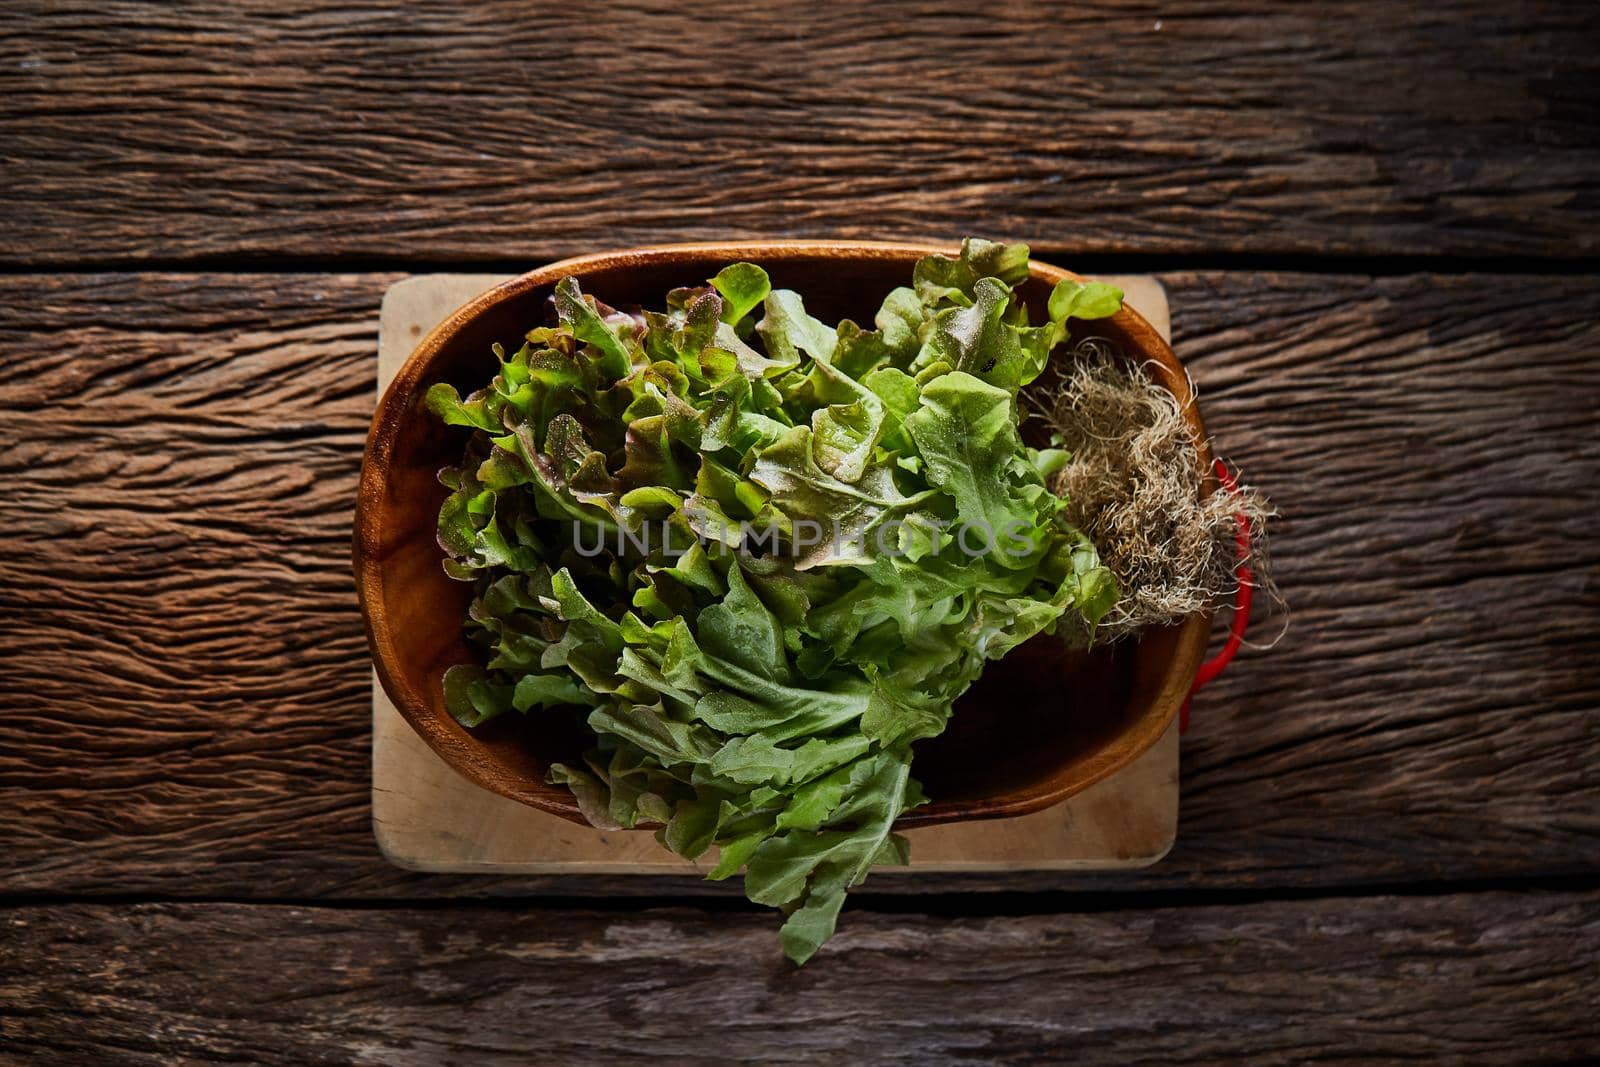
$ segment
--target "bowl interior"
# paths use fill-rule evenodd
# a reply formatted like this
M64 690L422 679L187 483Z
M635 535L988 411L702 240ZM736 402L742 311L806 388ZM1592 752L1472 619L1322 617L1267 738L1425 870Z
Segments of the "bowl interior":
M421 403L428 386L446 380L465 392L485 385L497 365L490 348L496 341L515 351L525 331L550 319L548 300L557 279L577 274L585 291L614 306L656 305L672 287L700 283L726 263L743 257L763 264L777 286L801 291L811 312L828 322L847 317L869 326L884 293L908 282L913 262L931 249L904 246L762 245L682 248L594 257L554 265L501 286L459 311L424 339L381 400L368 444L357 516L356 565L362 603L379 676L404 717L454 769L495 792L581 822L567 790L544 782L549 763L578 758L590 736L580 717L551 714L505 716L471 732L457 725L444 706L440 681L448 666L473 660L461 630L471 588L443 574L434 521L447 491L436 481L437 470L460 458L462 430L440 426ZM904 817L902 825L1025 813L1059 801L1126 764L1156 740L1172 719L1203 654L1209 619L1197 618L1094 654L1071 653L1051 637L1036 638L987 668L983 677L958 703L948 732L919 746L915 772L934 802ZM1163 383L1190 401L1187 380L1159 336L1139 316L1127 311L1093 326L1130 357L1152 360ZM1066 273L1039 264L1022 291L1039 319L1050 288Z

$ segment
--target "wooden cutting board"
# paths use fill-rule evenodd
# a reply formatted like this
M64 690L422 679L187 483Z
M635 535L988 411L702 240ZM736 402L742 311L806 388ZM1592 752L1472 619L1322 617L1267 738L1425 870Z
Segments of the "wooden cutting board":
M373 826L379 849L395 865L418 871L549 874L703 874L715 860L685 861L657 845L651 832L607 832L576 825L493 794L457 775L412 732L374 677L372 792ZM1055 807L1024 817L911 829L911 868L886 868L880 873L1124 869L1150 865L1166 854L1175 839L1178 805L1178 738L1175 724L1150 751L1119 773ZM378 389L381 394L422 335L468 299L506 278L496 275L436 274L408 278L389 287L380 314ZM1106 278L1123 289L1128 303L1170 338L1170 316L1165 290L1147 275Z

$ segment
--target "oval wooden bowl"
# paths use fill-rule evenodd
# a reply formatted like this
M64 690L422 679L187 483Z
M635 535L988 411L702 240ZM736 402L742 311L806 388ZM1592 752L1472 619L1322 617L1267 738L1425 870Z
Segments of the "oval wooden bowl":
M727 263L747 259L767 268L775 286L797 289L820 319L869 322L887 291L908 282L917 258L951 248L874 242L785 241L667 246L585 256L556 263L492 288L456 311L422 340L381 399L368 437L356 510L354 568L371 651L382 684L405 719L448 765L483 788L576 822L584 822L570 793L545 781L550 763L575 758L588 746L587 730L550 715L504 716L471 732L459 725L444 706L440 679L450 665L472 661L461 630L471 588L444 575L435 535L436 515L446 492L436 479L438 469L460 459L463 431L442 426L424 407L424 393L436 382L449 381L465 392L485 385L496 367L492 343L516 350L526 330L547 320L546 301L560 278L576 275L585 291L615 306L657 305L671 287L701 283ZM918 745L914 770L933 802L901 818L901 827L1024 814L1055 804L1121 769L1155 743L1173 721L1204 655L1211 619L1199 615L1103 653L1072 654L1048 636L1029 642L991 666L959 703L946 734ZM1127 357L1144 361L1181 402L1199 441L1206 439L1187 376L1164 340L1140 315L1128 309L1093 324L1095 334L1115 343ZM1036 261L1022 290L1038 320L1051 287L1071 273ZM1211 492L1211 456L1202 447L1203 476Z

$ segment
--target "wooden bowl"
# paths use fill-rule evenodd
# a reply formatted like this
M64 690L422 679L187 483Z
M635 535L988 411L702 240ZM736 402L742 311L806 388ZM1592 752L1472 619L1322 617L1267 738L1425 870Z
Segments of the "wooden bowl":
M465 392L486 384L495 369L494 342L516 349L527 329L547 321L546 301L558 279L576 275L585 291L614 306L657 305L671 287L702 282L728 263L745 259L765 266L776 287L796 288L819 318L869 323L886 292L908 282L918 257L951 248L874 242L784 241L669 246L584 256L549 265L491 289L456 311L422 340L381 399L368 437L356 511L354 566L371 651L382 684L405 719L449 766L486 789L578 823L583 820L570 793L545 781L550 763L574 759L588 746L587 729L548 715L507 715L471 732L458 724L444 706L440 679L447 667L473 659L461 630L471 588L444 575L435 535L436 515L446 492L436 479L438 469L460 459L464 432L443 426L424 408L423 395L432 384L447 380ZM1051 806L1119 770L1149 748L1171 724L1192 683L1207 644L1210 617L1197 616L1103 652L1070 654L1054 638L1036 638L987 668L981 680L959 701L946 734L919 744L913 769L933 802L901 818L901 827L1024 814ZM1127 309L1093 327L1129 357L1150 363L1156 377L1181 400L1198 440L1206 440L1187 377L1166 342L1139 314ZM1021 291L1038 321L1052 286L1071 273L1036 261ZM1202 447L1206 491L1211 491L1210 454Z

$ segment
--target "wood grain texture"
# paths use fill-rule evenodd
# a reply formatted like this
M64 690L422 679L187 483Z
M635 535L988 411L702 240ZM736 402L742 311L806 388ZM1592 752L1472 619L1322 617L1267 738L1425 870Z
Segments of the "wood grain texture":
M956 919L846 912L835 940L802 971L780 959L769 915L648 910L626 915L516 909L336 909L222 905L68 906L11 910L0 955L0 1032L11 1051L70 1062L243 1061L260 1064L507 1062L634 1064L645 1054L680 1063L1122 1064L1130 1062L1288 1064L1314 1061L1529 1064L1582 1061L1600 1044L1600 896L1533 893L1296 902L1152 911Z
M1026 235L1044 252L1467 254L1572 257L1600 253L1600 11L1591 4L1462 0L1447 5L1111 0L1092 5L895 0L874 5L625 3L372 5L335 0L162 5L20 1L0 11L0 262L24 266L345 257L455 262L557 257L606 245L781 235L900 237L968 232Z
M35 855L44 886L86 860L106 873L123 869L128 884L198 885L196 874L213 869L266 872L363 830L367 670L348 557L355 478L373 395L373 298L382 278L233 279L53 276L0 282L0 405L6 412L0 463L14 487L5 504L0 685L4 807L31 813L6 831L18 853Z
M1600 553L1592 534L1600 493L1599 282L1585 278L1168 274L1178 352L1189 362L1218 442L1285 511L1275 544L1279 577L1296 612L1290 633L1271 654L1245 654L1199 702L1184 746L1178 846L1167 860L1141 875L898 879L894 890L1320 886L1593 873L1600 868ZM0 277L0 529L0 785L1 891L277 898L485 893L737 892L693 882L432 878L395 872L377 857L368 823L369 666L349 574L350 511L374 380L377 300L393 276L100 275Z

